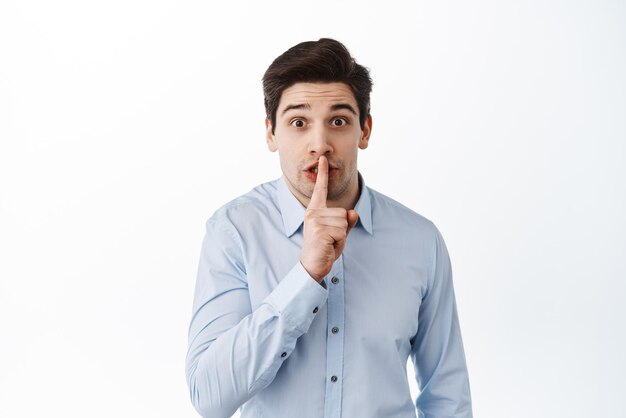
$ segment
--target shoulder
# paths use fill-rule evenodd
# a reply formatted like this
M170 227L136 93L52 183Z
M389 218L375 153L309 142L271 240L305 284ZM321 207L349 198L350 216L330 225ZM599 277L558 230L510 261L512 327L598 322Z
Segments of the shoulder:
M385 238L393 237L393 241L401 243L404 249L417 250L427 259L431 260L431 270L435 268L436 263L442 263L449 259L445 242L440 231L434 222L395 200L377 191L369 188L372 204L372 211L374 218L374 230L382 233Z
M394 199L374 189L368 187L370 194L372 210L372 214L375 219L376 223L395 225L399 228L408 229L408 232L420 232L422 236L425 234L433 238L438 233L435 224L429 219Z
M243 223L248 224L253 223L260 218L266 219L279 210L278 209L276 198L277 180L273 180L259 185L248 192L230 201L217 209L207 221L207 227L212 224L217 226L222 225L229 225L236 228Z

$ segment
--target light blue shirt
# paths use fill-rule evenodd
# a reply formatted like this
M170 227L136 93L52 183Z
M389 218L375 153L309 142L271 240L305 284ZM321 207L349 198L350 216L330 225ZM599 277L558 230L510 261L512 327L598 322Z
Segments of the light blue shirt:
M349 235L344 251L320 286L299 263L305 209L289 190L283 178L259 186L222 207L208 220L200 258L190 327L186 372L192 403L203 417L228 418L240 407L241 418L454 418L472 418L470 389L455 300L449 256L441 235L432 222L389 198L365 186L359 175L362 188L356 207L360 219ZM406 369L408 356L411 356L420 393L414 402L411 398Z

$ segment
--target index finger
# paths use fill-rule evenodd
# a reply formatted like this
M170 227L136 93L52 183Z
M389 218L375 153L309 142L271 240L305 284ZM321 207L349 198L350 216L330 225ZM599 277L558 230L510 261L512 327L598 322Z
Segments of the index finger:
M318 167L315 186L310 200L309 207L316 208L325 208L326 204L328 189L328 162L326 156L320 156L318 163Z

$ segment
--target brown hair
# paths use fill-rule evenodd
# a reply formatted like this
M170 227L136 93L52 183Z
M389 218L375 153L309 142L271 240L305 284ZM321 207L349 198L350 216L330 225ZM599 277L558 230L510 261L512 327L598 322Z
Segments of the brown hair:
M309 41L300 43L292 47L275 59L266 71L263 77L264 102L267 117L270 121L274 133L276 118L276 113L283 91L298 82L340 82L346 84L351 90L355 97L359 110L360 127L363 128L366 120L370 113L370 93L372 89L372 82L368 69L357 63L343 44L335 40L327 38L322 38L317 41Z

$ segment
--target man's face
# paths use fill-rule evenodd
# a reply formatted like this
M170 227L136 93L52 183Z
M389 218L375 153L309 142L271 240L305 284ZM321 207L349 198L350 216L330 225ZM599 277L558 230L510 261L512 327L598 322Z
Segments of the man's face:
M271 123L266 119L267 143L271 152L279 151L281 168L289 188L299 201L307 207L311 196L317 176L314 170L321 155L328 157L329 166L328 201L329 206L352 207L358 196L357 150L367 148L371 127L371 116L367 120L362 130L360 126L358 105L350 87L342 83L297 83L283 91L276 113L276 124L273 134Z

